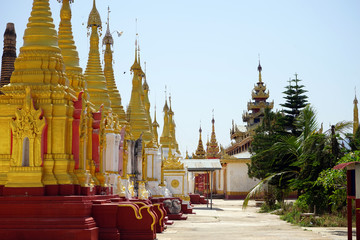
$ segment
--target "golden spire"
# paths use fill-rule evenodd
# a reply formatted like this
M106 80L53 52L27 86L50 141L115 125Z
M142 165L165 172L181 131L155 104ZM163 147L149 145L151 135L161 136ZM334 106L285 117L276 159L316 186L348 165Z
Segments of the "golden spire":
M175 130L176 126L173 116L174 116L174 111L173 113L172 107L171 94L169 97L170 108L168 113L169 115L169 125L171 141L172 147L175 151L179 153L178 144L176 138Z
M148 95L149 95L149 85L147 84L146 75L146 62L144 62L145 69L144 78L144 82L142 86L143 90L143 97L142 97L145 110L147 119L149 124L153 140L153 145L157 146L158 144L158 138L159 137L155 136L152 126L152 122L150 112L150 103ZM140 59L140 48L139 50L139 61Z
M356 95L356 88L355 91L355 97L353 102L354 104L354 111L353 116L354 114L353 127L353 133L355 137L355 134L359 126L358 108L357 103L358 105L358 101Z
M206 153L203 146L202 137L201 135L202 131L201 127L200 125L199 132L199 140L197 149L196 151L194 156L193 154L193 158L196 159L204 159L206 154Z
M170 130L169 121L169 110L167 102L166 89L165 91L165 103L163 108L164 116L164 121L162 134L160 138L160 142L163 148L170 148L171 142Z
M93 7L89 15L88 22L88 27L90 27L94 25L100 28L102 27L101 18L99 13L96 7L96 3L95 0L93 0Z
M99 45L99 38L98 31L100 31L102 27L101 20L100 16L96 8L95 0L93 2L93 7L90 13L88 20L88 28L91 28L90 43L90 48L88 61L86 69L85 74L86 87L90 97L90 101L94 104L96 109L99 109L101 105L104 105L105 110L110 110L111 104L105 78L100 62Z
M144 92L143 93L142 85L143 73L137 58L137 39L135 42L135 59L134 63L131 68L131 70L133 73L132 86L132 90L131 97L128 109L128 113L129 122L131 126L131 132L135 139L139 138L143 132L143 138L147 145L153 143L153 138L151 132L151 125L148 120L144 105L142 101L141 96Z
M159 125L156 118L156 107L155 105L154 114L154 120L152 124L154 137L155 139L156 146L160 145L159 144L158 139L158 133L157 128L159 128Z
M111 107L114 113L118 115L120 122L123 126L127 124L126 119L125 111L124 110L121 101L121 97L119 92L116 86L114 75L113 66L113 52L111 48L112 45L113 47L113 38L111 34L109 24L109 20L110 8L108 7L107 29L102 44L106 47L104 55L104 73L106 81L109 96L111 103Z
M70 0L62 0L62 6L60 14L61 22L60 20L58 36L59 34L59 46L61 50L61 54L62 54L65 66L65 70L69 81L69 85L75 90L78 95L79 92L84 90L84 77L82 73L82 69L79 64L79 56L75 44L73 37L72 30L71 19L72 15L70 5Z
M212 125L212 129L211 138L208 146L207 153L207 158L219 158L219 156L220 148L219 148L217 140L216 141L215 126L214 111L213 109Z
M20 53L15 62L15 69L11 77L10 85L57 85L68 85L68 80L63 70L64 68L64 64L60 49L58 46L58 38L50 11L49 0L34 0L31 15L24 34L24 42L23 47L20 48ZM6 88L2 90L5 92Z
M138 33L136 33L135 46L135 59L133 65L131 67L130 71L132 72L139 71L141 68L140 63L138 61L138 42L137 44L138 40Z
M150 114L146 109L145 91L144 87L146 88L146 84L148 88L146 80L146 76L141 67L140 53L140 49L139 38L138 36L138 40L137 45L138 43L137 50L138 57L139 69L139 76L140 74L142 79L141 81L141 85L143 79L145 83L145 87L143 84L142 86L141 95L141 100L144 106L146 113L149 113L149 114L146 114L146 117L150 116ZM150 109L150 103L148 100L149 107ZM150 125L151 125L151 121L150 120ZM149 122L149 119L147 119L148 120ZM146 89L148 90L150 89Z

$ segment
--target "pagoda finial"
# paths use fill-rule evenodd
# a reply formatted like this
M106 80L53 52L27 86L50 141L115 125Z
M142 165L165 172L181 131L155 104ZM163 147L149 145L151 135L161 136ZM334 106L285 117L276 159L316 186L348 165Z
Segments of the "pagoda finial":
M212 124L216 123L215 122L214 115L214 108L212 111Z
M355 136L356 133L358 129L359 125L359 124L358 107L358 105L357 107L358 101L356 95L356 86L355 89L355 97L353 103L354 103L353 122L353 135Z
M144 77L143 90L145 91L149 91L149 86L147 82L146 75L146 60L144 63L145 70Z
M154 120L152 124L153 134L154 134L155 142L157 146L159 145L158 138L158 133L157 129L159 126L159 125L156 118L156 104L154 107Z
M262 82L262 78L261 74L262 68L260 61L260 53L259 56L259 62L258 66L259 78L259 82Z
M103 39L103 45L110 44L112 47L113 43L113 39L112 35L110 31L109 23L110 19L110 8L108 5L108 9L107 24L107 28L106 33Z
M90 13L88 20L88 28L90 28L92 26L96 26L100 28L102 27L102 24L100 15L96 7L96 3L95 0L93 0L93 7Z
M171 93L169 93L169 102L170 106L169 113L172 114L173 114L172 108L172 104Z
M157 123L156 114L156 105L155 103L154 110L154 123Z
M207 153L207 158L218 158L219 156L220 149L217 142L216 138L215 129L214 108L213 110L212 123L212 131L210 140L208 144Z
M133 72L137 70L140 70L141 69L140 64L138 60L138 34L136 31L135 44L135 59L133 65L132 65L130 70ZM137 18L136 21L137 23Z

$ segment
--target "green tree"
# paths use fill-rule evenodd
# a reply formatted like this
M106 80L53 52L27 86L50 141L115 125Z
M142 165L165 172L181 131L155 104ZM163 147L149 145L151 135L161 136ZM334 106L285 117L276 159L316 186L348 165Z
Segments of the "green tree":
M285 87L286 89L283 93L285 94L284 98L286 103L280 104L283 108L284 107L283 111L285 114L285 126L287 130L291 131L294 135L299 136L300 132L296 127L294 124L295 120L299 115L301 110L307 105L307 98L308 98L305 94L308 90L304 90L305 86L300 84L301 80L297 78L297 74L295 74L295 79L289 80L289 85Z
M272 164L273 160L276 156L270 151L269 151L273 144L279 141L279 139L282 135L286 133L283 127L283 122L284 118L280 112L273 112L270 108L266 108L264 112L264 117L261 125L255 129L255 134L252 141L250 151L252 154L251 160L251 164L248 164L248 176L257 178L261 180L274 173Z
M335 164L342 156L344 147L340 144L344 139L344 132L351 126L351 122L341 122L333 126L328 130L323 132L322 128L318 130L318 124L316 120L316 111L308 104L295 120L294 125L300 134L297 136L284 131L284 125L282 123L283 118L278 118L277 121L269 121L277 124L268 124L267 120L263 122L262 128L258 128L254 139L255 145L252 149L254 154L251 159L253 165L249 166L249 176L254 176L262 180L267 179L268 183L276 188L278 195L278 200L282 200L284 192L289 189L298 191L299 196L302 195L301 201L312 210L315 204L319 212L327 210L329 196L324 187L315 183L318 178L320 173L325 169L332 168ZM272 115L268 115L269 119L277 119Z

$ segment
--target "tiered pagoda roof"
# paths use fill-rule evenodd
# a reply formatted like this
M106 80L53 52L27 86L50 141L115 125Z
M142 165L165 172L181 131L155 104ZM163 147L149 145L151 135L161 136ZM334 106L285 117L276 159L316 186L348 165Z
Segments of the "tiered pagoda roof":
M274 102L266 102L269 97L269 91L266 91L266 85L263 83L262 78L261 71L262 73L262 68L260 62L259 63L258 68L259 76L259 80L255 86L252 92L252 99L253 101L248 102L247 107L248 111L243 114L243 121L247 123L248 130L252 130L256 127L258 123L260 123L263 117L265 108L269 108L272 109L274 105Z

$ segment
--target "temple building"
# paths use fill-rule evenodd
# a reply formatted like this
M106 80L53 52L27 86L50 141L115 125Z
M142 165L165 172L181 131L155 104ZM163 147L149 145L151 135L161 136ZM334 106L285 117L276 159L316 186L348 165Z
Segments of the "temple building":
M220 176L223 176L223 181L224 185L218 185L218 189L219 193L224 193L225 199L234 199L245 198L249 191L259 180L248 178L248 169L247 164L251 164L249 148L250 147L255 128L261 124L264 114L265 109L268 108L272 109L274 105L274 102L267 102L269 95L269 91L266 90L266 86L262 80L262 67L259 61L258 69L258 81L254 87L251 95L253 100L248 102L247 107L248 111L243 114L243 121L247 125L237 125L233 120L230 132L230 138L232 141L230 146L225 149L221 157L221 163L223 167L219 176L219 181L221 181Z

